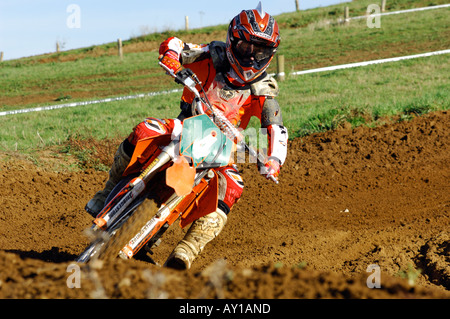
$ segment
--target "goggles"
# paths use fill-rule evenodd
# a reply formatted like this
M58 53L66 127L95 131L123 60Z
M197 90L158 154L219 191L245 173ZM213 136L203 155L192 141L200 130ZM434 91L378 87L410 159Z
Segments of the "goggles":
M241 59L247 62L251 62L252 58L258 62L260 62L268 58L272 57L276 50L275 48L259 45L247 42L242 40L238 40L234 45L234 49L235 53L239 55Z

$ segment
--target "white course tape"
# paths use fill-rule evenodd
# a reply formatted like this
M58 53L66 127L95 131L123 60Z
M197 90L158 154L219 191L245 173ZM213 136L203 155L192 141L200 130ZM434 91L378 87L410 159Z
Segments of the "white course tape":
M132 99L155 96L165 94L177 93L182 91L180 88L168 91L154 92L142 94L125 96L121 97L108 98L97 100L78 102L32 108L7 111L0 112L0 116L40 111L51 110L69 107L83 106L92 104L105 103L115 101ZM300 71L290 73L290 75L300 75L314 73L344 69L377 64L385 63L431 56L435 55L448 54L450 53L450 49L437 51L414 55L392 58L383 59L347 64ZM277 74L269 74L273 76Z
M374 64L378 64L398 61L418 58L431 56L435 55L448 54L450 53L450 49L446 49L448 50L444 50L426 53L414 55L391 58L376 60L361 62L348 64L333 66L320 68L301 71L290 73L292 75L298 75L328 71L340 70L341 69L351 68L370 65Z
M391 12L387 12L362 16L353 17L349 17L348 20L364 19L376 17L381 16L391 15L407 13L419 11L423 11L443 8L450 7L450 4L443 4L445 5L440 5L425 7L410 9L397 11Z
M15 114L42 111L58 109L69 107L74 107L102 103L132 99L148 97L160 95L165 94L177 93L182 91L182 89L175 89L173 90L164 91L158 92L153 92L134 95L125 96L108 98L97 100L85 101L54 105L40 107L23 109L7 111L0 112L0 116L10 115Z

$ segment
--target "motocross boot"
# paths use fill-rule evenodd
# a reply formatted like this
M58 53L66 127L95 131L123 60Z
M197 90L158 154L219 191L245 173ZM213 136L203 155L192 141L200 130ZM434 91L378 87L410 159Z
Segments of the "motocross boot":
M109 172L109 178L107 181L103 190L97 192L89 202L85 205L85 210L94 217L103 209L106 199L109 194L115 186L120 180L123 173L131 160L130 156L125 153L123 143L121 143L118 149L115 154L113 163L111 168Z
M178 244L168 258L164 265L165 267L182 270L190 269L193 261L203 250L206 244L219 235L227 221L227 215L222 210L218 209L216 211L198 219L192 225L184 237Z

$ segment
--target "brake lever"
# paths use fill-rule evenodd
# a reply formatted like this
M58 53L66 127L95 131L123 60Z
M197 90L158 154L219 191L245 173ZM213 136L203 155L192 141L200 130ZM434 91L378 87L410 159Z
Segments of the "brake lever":
M169 68L161 62L158 62L158 63L166 72L166 73L174 78L176 78L176 74L174 73L172 69Z
M259 172L268 179L272 180L274 183L279 184L279 183L278 179L274 176L270 174L268 174L268 170L267 169L264 165L265 161L265 159L262 154L258 153L246 145L248 150L250 154L257 157L257 164Z
M266 177L268 179L272 180L275 184L279 184L279 183L278 179L274 176L270 174L263 172L262 175ZM267 169L263 166L259 168L260 170L263 169Z
M175 80L175 82L182 85L186 87L192 92L193 92L195 96L200 98L200 95L198 91L195 86L200 83L200 82L197 77L193 72L192 70L188 69L184 69L176 73L161 62L158 62L161 67L166 71L168 75L172 76Z
M269 175L269 177L275 184L279 184L279 182L277 178L272 175Z

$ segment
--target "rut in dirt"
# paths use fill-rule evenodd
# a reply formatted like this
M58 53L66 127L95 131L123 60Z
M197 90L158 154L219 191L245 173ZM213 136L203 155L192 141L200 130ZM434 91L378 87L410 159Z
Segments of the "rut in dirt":
M448 297L450 206L448 195L450 175L449 129L450 119L448 111L427 114L409 121L388 124L373 128L340 129L291 140L287 160L281 172L279 185L272 184L257 174L255 164L239 165L245 184L244 194L233 210L221 235L207 246L196 262L191 272L169 275L179 279L165 289L176 297L197 297L200 293L195 286L203 284L200 274L217 260L225 259L227 266L236 274L235 281L227 282L225 296L232 298L246 292L255 297L291 297L312 296L316 292L321 296L333 296L330 289L340 296L367 296L376 292L368 292L365 283L367 265L378 264L385 279L390 276L400 279L416 272L415 288L402 283L391 297L419 294L419 289L433 289ZM55 171L50 163L61 160L57 157L47 159L48 167L12 157L0 162L0 244L2 268L0 294L16 297L33 296L64 296L81 293L68 291L65 283L67 266L89 243L82 231L91 225L92 219L82 208L95 192L103 186L108 174L90 169L81 172ZM122 298L145 295L148 283L140 272L148 270L165 273L164 269L155 268L142 261L105 266L102 282L109 296ZM179 227L167 232L152 258L162 264L184 232ZM280 287L276 294L269 294L267 288L274 283ZM125 278L133 283L133 289L118 284ZM244 284L251 284L253 292L245 291ZM52 276L46 269L59 269ZM281 266L276 272L271 265ZM389 286L388 279L381 284Z

